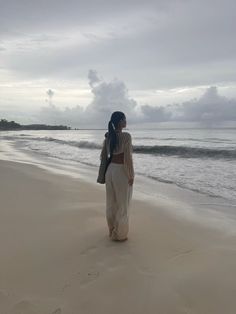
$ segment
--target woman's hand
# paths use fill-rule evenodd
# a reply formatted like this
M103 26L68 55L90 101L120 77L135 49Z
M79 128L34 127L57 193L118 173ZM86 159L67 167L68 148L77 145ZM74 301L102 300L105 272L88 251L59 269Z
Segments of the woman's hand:
M128 184L131 186L132 186L134 182L134 178L132 178L128 180Z

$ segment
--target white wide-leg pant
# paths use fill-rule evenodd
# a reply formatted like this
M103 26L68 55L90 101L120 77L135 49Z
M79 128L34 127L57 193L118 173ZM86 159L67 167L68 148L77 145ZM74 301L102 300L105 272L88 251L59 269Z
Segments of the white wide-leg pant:
M106 172L105 180L106 184L106 214L108 226L111 238L114 240L122 240L126 239L129 229L129 210L130 202L132 197L133 187L128 184L128 178L125 172L123 164L110 163Z

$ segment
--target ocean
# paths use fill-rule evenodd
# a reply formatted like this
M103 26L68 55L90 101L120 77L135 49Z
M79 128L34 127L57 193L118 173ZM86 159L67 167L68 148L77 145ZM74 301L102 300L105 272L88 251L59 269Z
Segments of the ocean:
M180 128L166 129L131 129L127 130L132 135L133 147L133 156L135 172L140 177L147 178L153 182L163 182L169 185L175 185L182 189L189 190L202 194L217 198L222 198L236 205L236 129L224 128L226 129L203 129ZM80 165L85 165L92 168L96 171L99 165L99 157L102 144L106 130L67 130L63 131L52 130L48 131L0 131L0 139L16 146L21 150L35 153L39 156L43 156L54 160L54 162L72 163Z

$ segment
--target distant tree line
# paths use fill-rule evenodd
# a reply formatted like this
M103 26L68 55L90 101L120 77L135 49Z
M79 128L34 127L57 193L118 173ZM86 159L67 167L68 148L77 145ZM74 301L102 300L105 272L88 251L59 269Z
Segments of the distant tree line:
M60 125L51 125L39 124L21 125L20 124L15 122L16 121L8 121L5 119L1 119L0 122L0 130L70 130L71 128L66 126Z

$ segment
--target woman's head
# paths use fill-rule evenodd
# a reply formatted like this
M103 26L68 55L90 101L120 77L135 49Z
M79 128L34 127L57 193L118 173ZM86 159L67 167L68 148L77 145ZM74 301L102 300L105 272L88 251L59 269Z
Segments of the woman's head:
M116 131L126 127L126 117L124 113L120 111L116 111L112 113L110 120L108 124L108 134L110 142L110 154L112 155L115 148L118 142L117 134Z
M110 126L111 126L116 130L121 129L125 127L126 127L126 118L124 113L120 111L116 111L112 113L110 120ZM109 127L108 128L109 130Z

